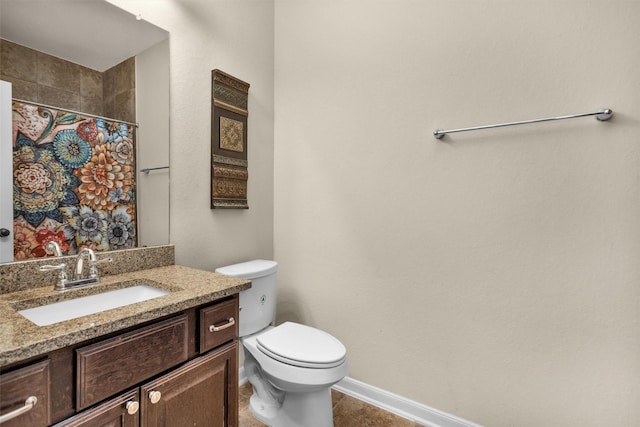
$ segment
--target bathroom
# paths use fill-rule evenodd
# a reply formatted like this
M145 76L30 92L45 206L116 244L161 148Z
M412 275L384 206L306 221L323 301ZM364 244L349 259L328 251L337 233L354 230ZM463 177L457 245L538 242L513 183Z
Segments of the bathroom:
M640 247L639 121L633 117L640 108L639 1L482 1L234 0L199 1L113 0L114 4L170 32L170 242L175 245L176 263L207 270L248 259L276 259L279 263L278 321L293 320L323 329L341 340L348 350L350 378L426 406L487 426L640 426L640 296L638 292ZM249 210L209 210L211 70L217 67L249 83ZM607 123L588 118L449 135L436 141L432 131L590 111L610 107L616 115Z

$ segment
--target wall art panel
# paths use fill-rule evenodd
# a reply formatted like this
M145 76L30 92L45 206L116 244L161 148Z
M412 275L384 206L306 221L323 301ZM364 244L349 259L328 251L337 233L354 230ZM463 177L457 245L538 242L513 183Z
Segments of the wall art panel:
M219 70L212 70L212 148L211 171L211 208L231 208L248 209L247 190L248 181L247 140L248 96L249 84Z

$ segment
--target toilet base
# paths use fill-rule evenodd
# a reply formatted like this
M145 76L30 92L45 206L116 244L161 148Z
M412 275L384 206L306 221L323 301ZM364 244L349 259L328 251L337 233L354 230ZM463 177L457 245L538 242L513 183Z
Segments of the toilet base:
M253 394L250 399L250 408L253 415L259 420L271 427L333 427L333 409L331 393L331 387L347 375L348 367L346 359L340 365L327 368L305 368L292 365L273 359L262 352L257 346L257 339L261 333L240 338L245 351L244 368L245 374L253 387Z
M331 394L330 387L315 391L298 393L290 392L285 393L282 406L276 409L271 405L265 405L263 400L254 392L250 400L250 408L252 413L257 419L271 427L334 427Z

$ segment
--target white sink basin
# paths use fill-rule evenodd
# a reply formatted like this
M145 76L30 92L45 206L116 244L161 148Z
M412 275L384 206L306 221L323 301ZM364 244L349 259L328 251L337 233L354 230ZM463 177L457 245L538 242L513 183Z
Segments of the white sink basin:
M49 304L18 311L17 312L39 326L49 325L68 320L144 301L159 297L170 293L169 291L146 285L139 285L131 287L109 291L97 294Z

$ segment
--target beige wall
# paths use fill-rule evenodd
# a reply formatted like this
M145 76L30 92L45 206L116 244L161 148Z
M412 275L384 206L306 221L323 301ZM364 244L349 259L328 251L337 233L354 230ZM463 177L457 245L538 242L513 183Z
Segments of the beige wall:
M171 31L171 240L176 243L177 263L208 268L244 259L274 256L280 263L279 319L301 320L337 335L348 347L351 377L488 426L640 426L640 295L639 163L640 59L638 53L640 3L633 1L448 1L275 0L271 1L241 0L158 2L154 0L112 1ZM208 184L210 69L219 68L251 83L249 127L250 211L209 211ZM432 130L587 111L606 106L617 112L608 124L586 119L456 135L439 143L431 136ZM275 168L273 164L274 68L275 72Z
M273 41L273 1L249 0L193 0L171 1L143 0L109 0L114 4L134 14L141 14L144 19L169 31L170 35L170 214L170 240L176 247L176 263L211 270L216 267L253 258L273 258L273 86L274 60ZM211 70L218 68L252 85L249 92L248 143L249 178L248 195L250 210L210 210Z
M360 1L276 0L275 23L275 257L280 263L279 319L296 319L329 331L346 344L353 378L488 426L640 426L640 146L640 50L640 2L439 0ZM614 119L602 124L591 118L455 135L439 142L431 134L435 130L598 110L603 106L616 110Z

